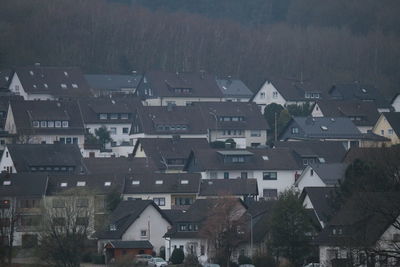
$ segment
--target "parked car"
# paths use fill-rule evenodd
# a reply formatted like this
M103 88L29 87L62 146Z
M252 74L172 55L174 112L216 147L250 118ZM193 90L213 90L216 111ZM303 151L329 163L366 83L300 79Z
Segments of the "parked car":
M204 266L202 267L220 267L220 265L218 264L210 263L206 263L202 265Z
M157 267L164 267L168 265L168 264L164 259L157 257L156 257L152 258L152 259L148 261L148 266Z
M135 256L134 261L134 262L138 264L142 264L147 265L149 262L153 257L151 255L145 254L139 254Z

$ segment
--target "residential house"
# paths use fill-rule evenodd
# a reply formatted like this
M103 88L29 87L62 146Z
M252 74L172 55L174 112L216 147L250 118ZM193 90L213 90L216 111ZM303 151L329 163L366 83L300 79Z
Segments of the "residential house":
M400 218L399 201L399 194L387 192L385 193L370 193L358 194L352 197L334 216L315 241L319 246L320 263L322 267L339 266L343 266L346 264L361 266L394 266L398 264L398 245L400 232L397 226Z
M186 209L194 202L199 191L201 175L196 173L166 173L145 172L128 174L125 183L125 189L122 197L127 200L134 199L152 200L160 209Z
M38 236L40 223L42 219L41 215L42 213L42 202L44 197L45 197L48 185L48 178L47 174L31 173L20 173L16 174L2 174L0 178L0 199L2 212L0 216L3 222L12 221L14 222L13 246L21 246L25 248L32 248L37 246ZM10 231L5 231L7 234L7 241L11 239ZM2 230L6 230L4 227Z
M227 208L225 212L229 214L232 221L240 220L245 213L247 208L242 201L234 199L225 202L220 199L199 199L194 202L186 212L182 214L164 236L165 240L166 254L165 254L167 262L172 254L174 249L179 248L183 250L185 255L190 254L196 255L202 265L207 262L215 253L212 241L204 233L204 229L208 227L207 222L207 218L212 218L212 214L219 211L219 210ZM230 206L228 207L224 207L225 204Z
M257 104L263 113L266 106L273 103L283 106L292 105L292 104L301 105L307 103L312 103L319 99L326 98L326 93L322 90L313 82L304 80L302 81L294 79L285 79L281 78L277 79L267 80L262 86L254 95L251 100L253 102Z
M5 129L10 134L14 135L15 141L17 143L39 144L43 143L48 144L58 143L71 144L77 144L82 150L84 142L84 127L79 109L77 103L72 101L67 102L49 101L12 101L9 106L5 125Z
M392 145L399 144L400 142L400 112L392 112L388 113L382 113L379 118L372 130L373 134L380 135L391 140L385 144Z
M201 149L192 152L189 157L184 169L189 172L197 172L201 173L203 179L247 179L252 178L257 179L257 184L259 192L259 196L268 199L273 199L277 198L278 194L293 185L302 168L300 160L290 149L259 149L235 150Z
M256 200L259 193L258 190L257 179L206 179L201 180L200 185L198 196L198 199L205 198L214 198L232 196L242 199L246 203L247 203L253 200Z
M233 79L229 76L225 79L216 79L217 84L219 88L223 95L223 101L232 102L247 102L252 98L253 94L253 93L243 82L243 81L237 79Z
M26 100L61 100L76 99L76 98L90 95L90 88L79 67L45 67L38 64L34 66L22 67L14 68L9 85L9 89L13 94L22 96Z
M125 243L135 241L148 241L153 248L154 252L159 255L161 250L165 250L165 242L163 239L164 234L168 231L172 224L169 219L159 207L151 200L123 200L111 214L108 225L105 227L103 231L99 231L96 235L98 239L98 250L100 253L109 242L119 241ZM106 247L106 258L109 259L118 257L115 250L112 250L108 247ZM130 253L139 254L143 254L147 251L143 247L142 250L131 250ZM129 253L128 249L125 253Z
M343 145L341 141L332 141L328 142L322 141L316 141L306 140L308 141L284 142L275 142L274 145L277 148L287 148L292 150L301 158L304 168L310 164L319 163L340 163L345 155L347 151Z
M151 171L155 172L156 169L152 161L150 161L144 158L120 157L113 157L109 158L83 158L83 162L89 174L125 174L147 172Z
M266 144L267 138L267 130L269 130L269 126L255 103L217 102L201 103L197 103L194 105L200 107L201 114L205 121L209 140L210 142L232 140L236 143L237 148L255 147Z
M380 145L386 141L386 138L383 138L372 133L362 134L349 118L341 117L293 117L288 123L282 131L278 139L282 141L310 140L331 141L341 141L346 149L353 147L363 147L367 146Z
M92 94L97 97L102 96L107 96L119 94L125 95L128 94L133 94L135 93L140 80L141 80L142 76L134 72L130 75L112 74L89 74L84 76L88 83L91 89Z
M336 188L332 187L328 187L324 186L320 187L312 186L314 187L304 187L301 192L300 199L302 202L304 207L317 218L320 230L324 228L328 223L330 219L331 219L335 212L333 205L333 199Z
M221 102L224 96L217 84L215 77L202 71L198 73L176 72L176 73L160 71L149 71L143 75L137 88L136 95L143 99L145 105L154 106L166 106L170 105L185 106L190 105L194 102L211 101Z
M141 158L151 162L155 165L157 170L161 172L181 172L192 149L198 149L208 147L209 145L206 138L180 138L180 136L173 136L173 138L140 138L137 140L132 154L133 158Z
M400 95L398 92L393 98L391 102L391 106L392 106L395 112L400 112Z
M360 100L318 100L315 104L311 113L311 117L347 117L351 119L356 126L362 133L366 133L372 129L379 117L379 113L376 105L373 101L368 102Z
M55 144L17 144L11 145L12 144L6 146L1 158L0 165L0 169L2 172L13 173L32 173L36 172L57 173L68 173L72 174L81 173L86 173L86 168L82 161L82 156L77 145Z
M311 164L306 167L298 178L295 183L296 188L297 188L301 191L306 187L326 187L339 186L340 182L344 180L346 170L348 165L344 163L326 163L322 164Z
M379 90L379 89L372 85L366 84L356 81L352 83L339 83L334 85L329 89L328 94L330 99L345 100L355 100L367 102L374 102L377 107L379 112L387 112L391 111L391 107L389 101L387 101L383 95Z
M130 135L131 127L136 108L142 103L134 97L115 97L113 98L107 97L95 98L79 99L78 103L82 116L84 126L88 134L95 136L96 130L104 126L108 131L112 140L109 144L105 144L107 148L111 148L114 156L128 156L132 151L134 143L130 139ZM95 152L92 152L92 157Z

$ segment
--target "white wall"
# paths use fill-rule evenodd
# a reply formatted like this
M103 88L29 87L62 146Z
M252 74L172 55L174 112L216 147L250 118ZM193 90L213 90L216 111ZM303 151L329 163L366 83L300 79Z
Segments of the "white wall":
M106 123L106 122L102 124L85 124L85 128L89 130L89 132L95 135L95 129L98 129L104 126L110 131L110 128L116 128L116 134L111 134L110 132L110 137L119 145L123 142L128 142L130 141L130 137L129 135L131 127L131 123L126 123L116 124ZM127 133L123 133L123 128L128 128L128 132Z
M136 220L126 231L122 236L122 240L128 241L131 240L149 240L158 255L161 247L166 245L165 244L163 237L166 232L171 225L161 215L153 206L149 205L140 215ZM141 230L147 230L147 237L145 238L141 237Z
M124 200L128 200L130 198L139 198L143 200L152 200L155 198L165 198L165 206L159 206L160 209L171 209L172 203L172 199L171 194L165 194L161 193L157 194L146 194L142 193L144 194L124 194L123 197Z
M321 179L315 171L314 170L312 175L311 172L312 168L309 166L307 166L300 176L299 179L296 184L299 190L301 191L305 188L303 187L325 187L326 185Z
M311 116L314 117L324 117L324 115L321 110L319 106L317 105L319 104L316 104L313 109L311 113Z
M392 105L393 109L394 108L396 112L400 112L400 94L393 100Z
M24 99L25 100L27 100L28 99L27 94L23 88L19 78L17 74L18 73L14 73L14 74L9 85L9 90L13 93L17 95L21 95Z
M11 156L8 151L8 150L7 146L3 153L1 158L0 165L0 172L5 171L11 167L12 169L12 173L17 173L13 162Z
M198 257L200 263L202 264L207 262L208 258L208 248L206 240L192 238L194 239L166 239L165 243L166 251L166 261L168 261L173 252L174 248L179 248L182 246L185 255L189 253L191 253L186 249L191 245L193 245L195 249L195 253ZM205 254L201 256L201 248L202 244L204 246Z
M261 112L264 113L264 110L266 106L272 103L275 103L283 106L286 104L286 100L283 97L278 91L273 84L268 81L266 81L261 88L256 94L253 99L252 102L254 102L259 106L261 107ZM275 98L273 95L274 92L277 92L277 96Z

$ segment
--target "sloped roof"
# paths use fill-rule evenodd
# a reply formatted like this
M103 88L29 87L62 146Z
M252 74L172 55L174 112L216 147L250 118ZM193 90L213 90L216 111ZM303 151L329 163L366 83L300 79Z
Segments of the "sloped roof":
M253 94L253 93L243 82L243 81L235 79L231 79L227 78L229 79L217 79L216 81L218 86L222 93L225 97L246 97L251 98Z
M325 117L342 117L340 116L349 117L361 117L361 120L353 119L353 123L358 126L374 126L379 117L378 106L372 101L368 102L359 100L318 100L316 103L322 112Z
M400 136L400 112L391 112L389 113L383 113L383 114L393 129L397 136Z
M29 66L27 67L18 67L13 70L17 75L25 91L32 94L48 94L60 97L73 97L90 96L90 91L89 86L79 67L55 67L33 66ZM62 88L63 84L67 88Z
M389 147L380 147L358 148L351 148L345 155L342 162L349 164L353 163L354 161L358 159L366 161L375 161L380 162L384 161L385 164L395 166L397 165L398 160L400 153L400 146L393 146Z
M120 239L125 232L136 220L147 207L152 206L162 215L164 219L170 223L169 218L165 216L163 212L159 208L152 200L127 200L120 202L116 209L111 213L110 218L110 226L111 224L115 225L116 229L114 232L109 229L107 229L98 233L97 236L100 239Z
M318 175L325 184L331 186L338 185L340 181L344 180L346 171L348 165L344 163L326 163L322 164L309 164L312 168Z
M16 100L10 102L11 107L13 114L16 127L17 133L28 134L48 134L52 135L57 134L57 135L61 134L68 135L77 134L81 135L84 134L84 127L81 115L77 103L74 101L20 101ZM68 128L39 128L34 128L32 124L33 121L42 121L61 121L65 120L69 122Z
M230 195L241 196L254 195L258 195L257 179L210 179L204 180L204 178L201 182L199 196L209 196Z
M45 195L47 190L48 182L48 175L45 173L17 173L13 174L1 174L0 179L0 197L41 197ZM10 185L6 185L5 181L9 181Z
M302 201L304 201L305 197L308 196L319 219L325 223L329 221L333 215L335 211L330 202L330 199L333 195L336 189L337 188L331 187L304 187L301 196Z
M130 241L120 240L115 240L113 241L109 241L108 244L110 244L113 248L120 249L152 249L153 247L153 245L147 240Z
M84 171L85 169L82 163L82 156L77 145L63 144L12 144L6 145L17 172L31 172L30 166L74 166L76 172L80 172L82 168Z
M195 73L179 72L175 73L162 71L150 71L145 73L139 87L147 87L151 89L155 97L203 97L222 98L223 96L213 75L205 73ZM175 93L171 88L191 88L191 93Z
M129 158L121 157L112 157L110 158L84 158L83 161L87 169L89 174L104 174L102 173L111 174L121 174L138 173L151 171L155 169L151 161L149 161L144 158L135 158L127 157Z
M118 74L88 74L84 76L88 83L90 87L95 89L102 90L118 91L122 89L131 88L137 88L138 85L143 75L135 74L128 75Z
M285 142L275 142L274 145L278 148L286 147L293 150L297 154L301 157L312 157L323 158L326 163L335 163L341 162L344 156L347 152L342 142L338 141L328 141L330 142L322 141L314 141L311 140L307 141Z

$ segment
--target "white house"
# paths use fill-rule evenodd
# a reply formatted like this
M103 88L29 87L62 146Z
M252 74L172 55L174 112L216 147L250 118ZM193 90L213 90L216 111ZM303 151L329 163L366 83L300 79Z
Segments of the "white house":
M396 94L393 98L391 102L392 107L394 108L395 112L400 112L400 94Z
M263 114L266 106L272 103L274 103L278 104L284 107L287 101L285 99L279 92L272 83L272 82L267 80L262 86L254 95L251 100L253 102L257 104Z
M304 187L325 187L329 186L329 187L338 185L340 180L344 180L345 176L345 172L348 164L340 163L324 163L322 164L311 164L306 167L298 178L295 183L296 188L302 191Z

